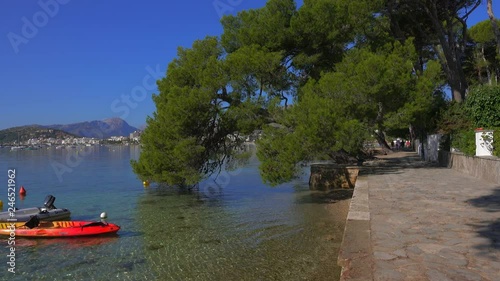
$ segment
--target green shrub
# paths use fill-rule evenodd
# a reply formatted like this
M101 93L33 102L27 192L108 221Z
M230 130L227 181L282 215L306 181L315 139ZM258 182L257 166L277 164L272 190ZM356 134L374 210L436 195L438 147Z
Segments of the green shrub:
M461 152L468 156L474 156L475 154L476 149L475 138L475 134L474 130L470 129L465 129L456 132L452 134L451 141L451 146L457 149Z
M494 129L493 138L493 155L497 157L500 157L500 127L498 127Z
M486 128L500 127L500 86L481 85L470 90L465 103L467 110L467 112L475 126Z
M470 129L474 126L471 121L470 117L468 113L469 111L465 104L452 101L446 105L446 107L442 110L440 119L438 123L438 129L440 133L447 134L452 134L459 131L463 130Z
M455 103L450 103L443 113L440 121L439 128L442 133L451 135L451 141L450 146L457 149L466 155L471 156L475 155L476 146L475 143L475 134L474 129L481 127L485 129L492 129L497 128L494 133L493 150L493 155L500 157L500 86L481 85L470 89L466 100L463 104ZM449 147L446 141L442 144L443 148Z

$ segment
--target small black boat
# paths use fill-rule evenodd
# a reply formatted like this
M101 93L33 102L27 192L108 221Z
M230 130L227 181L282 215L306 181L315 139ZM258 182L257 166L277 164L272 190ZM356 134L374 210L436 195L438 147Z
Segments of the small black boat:
M37 207L21 209L17 209L13 212L8 211L4 212L0 212L0 221L24 222L30 220L34 216L38 216L39 220L48 221L53 221L68 220L71 214L68 209L62 209L54 207L55 196L49 195L45 198L44 207Z

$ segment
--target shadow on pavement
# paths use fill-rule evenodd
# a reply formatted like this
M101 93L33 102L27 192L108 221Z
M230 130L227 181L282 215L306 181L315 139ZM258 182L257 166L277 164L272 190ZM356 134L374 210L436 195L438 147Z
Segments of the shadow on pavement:
M403 157L401 153L396 153L384 156L378 157L372 161L368 161L362 166L360 166L360 175L369 175L392 174L397 174L402 173L404 169L417 169L421 168L428 169L430 168L435 169L448 169L440 166L438 163L432 163L424 161L415 153L405 152Z
M489 245L479 245L475 248L486 251L486 252L492 249L500 250L500 217L499 219L487 221L483 221L477 224L471 225L477 229L477 233L482 237L489 239L490 242ZM500 212L500 187L497 187L491 195L482 196L480 197L468 200L466 202L478 208L481 208L488 212Z
M416 153L410 152L397 152L392 154L379 156L374 159L367 161L361 166L358 167L360 171L359 176L368 175L391 174L397 174L402 173L406 169L426 168L439 169L446 169L448 168L441 167L436 163L431 163L423 161ZM297 203L333 203L352 198L354 189L337 189L335 190L314 192L300 199Z

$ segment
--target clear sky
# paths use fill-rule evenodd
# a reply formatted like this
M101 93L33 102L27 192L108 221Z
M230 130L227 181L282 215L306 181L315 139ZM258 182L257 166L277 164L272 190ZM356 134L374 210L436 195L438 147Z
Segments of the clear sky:
M264 6L267 0L242 0L122 1L115 0L97 1L60 0L18 1L0 1L0 129L16 126L32 124L51 125L104 119L119 116L133 126L143 126L147 115L151 115L155 108L150 95L157 92L155 81L164 76L167 65L176 55L178 46L190 47L193 41L209 35L221 35L222 28L219 22L221 15ZM469 26L487 18L486 5L482 4L469 20ZM500 17L500 5L494 2L495 16Z

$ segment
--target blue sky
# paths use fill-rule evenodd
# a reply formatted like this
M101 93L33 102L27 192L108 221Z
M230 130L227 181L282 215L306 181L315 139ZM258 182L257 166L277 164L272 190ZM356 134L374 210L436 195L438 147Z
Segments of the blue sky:
M155 81L164 75L167 65L176 56L177 46L190 47L193 41L209 35L221 35L222 28L219 22L221 13L236 13L241 10L263 7L267 0L203 0L163 1L120 1L114 0L98 1L56 0L22 1L0 1L0 65L2 70L0 77L0 129L29 124L62 124L103 119L113 117L121 117L133 126L143 126L147 115L151 115L155 108L150 95L157 92ZM469 20L469 26L487 18L486 5L482 4ZM494 3L495 15L500 17L500 5Z

